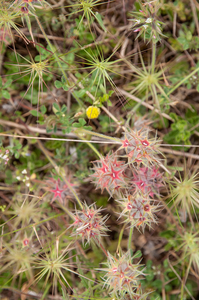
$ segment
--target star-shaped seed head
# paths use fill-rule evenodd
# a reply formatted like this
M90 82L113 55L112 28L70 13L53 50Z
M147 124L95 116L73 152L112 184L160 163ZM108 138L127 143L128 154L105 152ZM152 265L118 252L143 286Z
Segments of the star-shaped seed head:
M83 244L86 240L86 243L90 243L92 241L98 244L100 242L102 235L103 237L108 229L105 224L106 220L107 220L107 216L102 216L101 213L102 209L97 209L95 203L88 207L86 203L84 203L83 208L80 212L80 210L76 210L74 217L75 221L74 222L71 226L74 230L73 235L80 236L82 237Z

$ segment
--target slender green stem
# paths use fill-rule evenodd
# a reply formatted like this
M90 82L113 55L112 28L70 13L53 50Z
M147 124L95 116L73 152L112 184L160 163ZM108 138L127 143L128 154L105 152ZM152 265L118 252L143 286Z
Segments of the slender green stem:
M133 227L130 227L129 237L128 242L128 249L131 253L132 247L132 241L133 231Z
M199 67L197 68L187 76L184 78L169 91L167 95L169 95L173 92L181 85L188 79L193 76L193 75L199 71Z
M100 159L102 158L102 156L99 152L94 146L93 144L87 141L86 142L91 149L95 152ZM79 138L82 138L80 139L85 140L80 134L79 136L77 132L75 132Z
M183 265L182 275L181 290L181 300L183 300L184 296L184 286L186 282L187 281L183 282L185 280L184 275L185 277L185 266Z
M156 43L152 42L152 56L151 71L152 75L153 74L155 69L156 54Z
M59 206L69 215L71 219L75 220L75 216L64 206L59 202Z
M121 144L121 140L120 139L108 136L95 132L89 131L91 130L82 129L78 129L79 132L81 132L92 135L100 137L106 139L115 141L119 143L120 142Z
M122 239L125 227L126 227L126 224L124 224L120 232L118 240L118 244L116 252L119 252L120 253L121 246L120 246Z
M68 82L68 79L66 74L63 68L59 58L54 50L54 49L44 30L37 16L35 14L35 18L39 26L41 31L42 31L42 33L44 36L51 50L52 51L55 58L59 66L66 81Z
M39 222L32 224L29 225L25 227L17 229L13 231L5 233L0 235L0 238L5 236L9 236L7 235L11 234L24 230L29 228L33 228L33 226L37 226L41 224L56 218L60 216L63 216L64 214L65 213L61 213L56 215L55 215L48 218Z

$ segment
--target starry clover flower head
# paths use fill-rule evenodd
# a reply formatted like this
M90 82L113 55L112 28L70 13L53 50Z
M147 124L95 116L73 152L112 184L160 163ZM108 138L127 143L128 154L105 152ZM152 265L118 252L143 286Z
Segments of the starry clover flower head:
M120 195L119 199L117 201L120 205L122 209L122 211L120 214L118 219L122 218L123 217L125 219L124 222L129 223L131 227L135 227L144 229L147 226L151 227L151 224L156 223L157 223L156 217L156 213L159 209L159 206L155 204L155 201L151 199L147 196L136 192L132 195L130 194L124 195Z
M82 238L82 242L90 243L92 241L98 244L100 241L102 236L106 235L106 231L108 231L108 229L105 224L105 223L108 218L106 215L104 217L101 213L102 209L101 208L97 209L95 204L93 204L89 206L85 203L83 205L83 209L81 210L76 210L74 217L75 221L74 222L71 226L74 230L72 235L81 236Z
M126 166L124 161L118 160L118 156L114 153L112 154L108 154L103 159L103 157L99 160L93 162L94 166L93 168L94 172L91 176L91 177L96 185L97 188L101 188L102 192L103 192L105 188L111 196L116 192L126 186L126 178L124 173L127 166Z
M149 138L149 131L144 129L138 130L134 130L130 129L130 130L124 133L124 138L120 140L122 145L118 150L124 149L129 162L130 163L134 165L140 166L141 163L145 166L149 166L151 164L157 163L158 159L157 154L161 152L158 150L159 144L159 142L156 137L152 139Z
M163 175L161 174L156 166L151 166L153 167L142 167L138 169L133 171L132 187L134 191L137 191L143 193L144 195L148 195L153 198L155 194L156 195L159 196L159 193L160 189L163 185L162 181L163 179Z
M107 272L103 278L105 282L104 284L107 288L110 294L117 297L125 296L126 293L129 293L130 296L136 296L139 289L140 283L139 281L144 274L140 269L141 265L139 263L133 264L132 262L135 256L131 257L130 253L128 252L124 254L117 258L113 256L108 252L107 262L106 264L106 268L100 270Z

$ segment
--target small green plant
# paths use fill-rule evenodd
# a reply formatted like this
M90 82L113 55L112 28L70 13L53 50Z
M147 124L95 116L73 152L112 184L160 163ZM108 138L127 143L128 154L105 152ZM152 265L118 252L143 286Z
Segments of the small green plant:
M0 78L0 99L4 98L6 99L10 99L10 96L11 98L9 91L8 93L8 89L12 83L12 79L9 79L4 83L1 76Z
M179 116L174 113L170 113L170 115L174 121L174 122L171 126L171 131L164 136L164 141L169 144L182 144L182 146L178 146L173 148L176 149L184 149L182 150L187 151L190 149L185 145L191 145L190 139L191 137L194 133L194 129L198 129L197 125L199 121L199 118L195 109L193 107L192 109L188 109L185 114L186 119Z
M177 39L171 38L170 39L171 44L174 49L177 50L183 51L184 50L194 50L196 51L199 47L199 37L197 36L193 36L195 28L195 24L193 23L191 23L190 28L187 28L186 24L182 24L182 28L179 31L179 36Z

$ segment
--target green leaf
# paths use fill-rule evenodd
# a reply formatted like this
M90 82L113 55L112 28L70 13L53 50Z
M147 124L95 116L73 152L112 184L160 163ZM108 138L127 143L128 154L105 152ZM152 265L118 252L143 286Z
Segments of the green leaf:
M83 118L79 118L78 120L80 125L83 127L86 123L86 122Z
M188 50L190 46L189 45L188 41L186 41L183 45L183 50Z
M40 62L45 60L47 56L48 55L38 55L33 59L37 62Z
M81 97L80 98L84 96L86 94L86 90L84 89L81 90L77 92L76 93L77 97Z
M57 80L54 82L56 88L58 88L56 89L62 88L62 82L61 82Z
M64 114L67 110L67 109L66 105L63 105L61 109L61 113Z
M78 123L76 122L72 124L72 127L80 128L82 126Z
M193 40L192 39L192 34L189 30L186 35L186 39L189 41Z
M10 86L12 82L12 79L8 79L4 85L3 87L4 89Z
M154 279L154 274L152 273L147 275L146 274L146 279L149 283L150 282Z
M69 125L67 128L62 130L63 133L66 134L70 133L71 131L71 127Z
M57 103L53 103L53 107L54 107L56 111L60 111L59 105Z
M46 54L47 52L43 47L42 45L36 45L36 47L37 51L41 54Z
M167 244L166 244L164 248L166 250L164 251L169 251L173 246L169 243Z
M30 112L33 116L37 117L41 115L40 114L37 110L31 110Z
M150 260L148 260L146 264L147 265L147 269L151 269L152 267L152 261Z
M162 281L160 279L156 279L153 283L153 287L155 287L161 290L162 288Z
M0 88L2 88L2 77L0 77Z
M107 103L108 106L112 106L112 103L108 98Z
M171 118L175 121L178 121L179 118L176 114L171 112L170 114L169 114Z
M63 91L68 91L69 89L69 88L66 84L61 87L65 90Z
M6 99L10 99L10 95L8 91L4 90L2 90L2 96Z
M75 57L74 53L70 53L66 56L65 61L67 61L69 64L73 63Z
M84 129L92 131L91 130L93 129L92 126L84 126Z
M103 23L102 17L101 17L100 13L96 12L95 15L95 17L102 29L106 32L107 32L107 31Z
M135 254L134 257L137 258L142 257L142 253L139 249Z
M40 108L42 114L44 115L45 114L47 110L45 106L43 104Z

